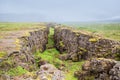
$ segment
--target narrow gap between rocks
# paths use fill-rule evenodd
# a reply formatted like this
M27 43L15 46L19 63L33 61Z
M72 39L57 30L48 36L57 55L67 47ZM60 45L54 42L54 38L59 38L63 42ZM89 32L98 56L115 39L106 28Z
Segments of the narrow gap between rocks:
M43 52L36 52L35 54L36 62L38 63L38 67L39 66L42 64L38 62L40 61L47 62L54 65L54 66L65 73L65 77L66 79L64 80L76 80L78 79L74 77L74 72L81 69L81 67L84 62L85 61L77 62L72 62L71 60L63 61L59 59L59 57L61 54L54 46L54 28L50 28L50 31L48 37L48 44L46 46L46 50ZM65 52L64 54L66 54Z

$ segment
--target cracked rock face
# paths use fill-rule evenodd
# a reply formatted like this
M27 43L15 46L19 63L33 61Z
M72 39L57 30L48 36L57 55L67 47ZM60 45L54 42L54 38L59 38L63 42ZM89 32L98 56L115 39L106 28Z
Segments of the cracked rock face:
M120 52L119 53L120 49L120 42L107 39L104 39L97 36L93 36L92 34L82 32L78 30L72 29L71 28L58 26L59 27L55 27L55 35L54 33L55 47L59 50L60 50L61 53L66 51L69 54L65 56L68 57L64 59L72 59L74 61L78 61L82 59L90 59L91 57L95 57L102 58L102 57L106 58L110 58L115 59L116 57ZM69 57L66 56L70 55L69 56Z
M63 72L59 70L54 66L50 64L46 64L41 66L39 71L36 73L40 76L37 77L41 80L65 80L65 76Z
M75 72L75 76L77 76L79 80L88 80L86 78L90 79L99 80L120 80L120 64L114 60L110 59L98 58L99 59L95 58L97 59L93 59L89 61L87 61L85 62L82 67L82 71L79 71Z
M0 63L0 69L4 71L6 71L11 67L17 66L21 66L29 71L31 71L30 65L31 67L33 64L34 68L31 70L35 69L35 59L33 55L33 53L37 52L35 51L39 51L43 52L46 48L46 46L48 39L49 28L45 26L41 27L40 28L26 31L21 31L23 32L19 31L15 33L20 35L14 35L14 37L9 38L11 39L7 38L6 37L6 41L8 41L6 45L7 46L3 46L4 49L2 50L7 49L5 50L10 52L11 53L6 53L9 55L5 57L5 59L3 58ZM9 42L10 39L10 41L13 40L13 42L8 43ZM6 48L10 47L10 50ZM3 40L3 43L1 44L5 44ZM9 63L10 61L10 65ZM9 59L11 60L8 60Z
M112 80L120 80L120 61L118 62L117 63L109 72L110 76L110 78Z

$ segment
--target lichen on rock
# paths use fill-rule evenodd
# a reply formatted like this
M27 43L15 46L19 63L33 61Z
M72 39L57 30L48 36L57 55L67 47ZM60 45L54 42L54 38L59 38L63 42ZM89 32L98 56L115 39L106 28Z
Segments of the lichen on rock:
M67 58L70 59L76 59L79 61L83 59L85 59L83 60L89 59L93 57L97 57L100 58L100 57L115 59L117 55L119 52L119 50L115 48L120 47L120 43L119 41L115 41L107 39L102 38L96 35L94 35L87 33L82 32L82 31L67 27L61 27L61 25L57 25L59 26L55 27L55 33L54 38L55 42L55 46L61 53L65 51L71 56L69 57L72 57L72 58ZM65 43L64 44L65 47L61 47L61 45L64 45L61 43ZM77 56L74 56L74 58L73 57L73 55L75 55Z
M98 58L94 58L96 59L92 59L90 60L85 62L82 67L82 71L77 71L75 72L75 76L79 77L78 78L78 80L87 80L91 78L93 78L90 80L119 80L120 78L119 73L120 75L119 70L120 65L115 65L119 63L112 59Z

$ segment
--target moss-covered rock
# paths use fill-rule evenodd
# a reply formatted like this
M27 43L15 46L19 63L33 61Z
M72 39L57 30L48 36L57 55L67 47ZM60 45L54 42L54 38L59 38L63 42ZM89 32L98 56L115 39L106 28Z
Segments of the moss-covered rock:
M1 53L0 51L0 59L5 58L7 55L7 53L2 51Z
M82 31L67 27L61 27L61 25L57 25L59 26L55 27L55 36L54 34L55 47L59 50L60 50L61 53L65 51L67 51L67 52L70 56L71 57L72 57L73 54L78 55L76 56L80 59L74 58L74 59L78 60L78 61L82 59L89 59L93 57L99 57L110 58L115 59L117 55L120 52L116 49L119 45L120 48L120 42L107 39L102 38L96 35L93 35ZM72 58L68 58L68 59L72 59ZM116 55L116 56L114 55L115 53Z
M111 59L97 58L93 59L89 60L91 61L87 61L83 64L82 69L82 71L79 71L75 72L75 76L79 77L78 78L78 80L96 80L94 79L101 80L113 80L113 78L111 79L109 72L113 70L110 69L114 69L112 68L116 65L116 61ZM114 74L117 76L120 74L118 73Z

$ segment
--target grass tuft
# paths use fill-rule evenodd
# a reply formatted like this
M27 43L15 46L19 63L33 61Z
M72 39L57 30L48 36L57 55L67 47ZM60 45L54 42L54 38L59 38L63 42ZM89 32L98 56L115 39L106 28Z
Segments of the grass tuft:
M8 75L13 76L19 76L28 72L28 71L24 69L20 66L16 66L18 67L12 68L7 72Z

